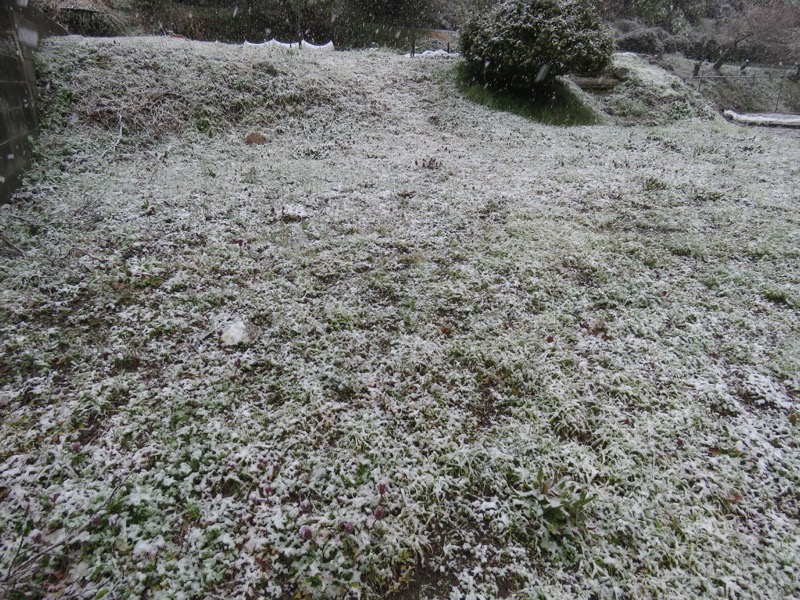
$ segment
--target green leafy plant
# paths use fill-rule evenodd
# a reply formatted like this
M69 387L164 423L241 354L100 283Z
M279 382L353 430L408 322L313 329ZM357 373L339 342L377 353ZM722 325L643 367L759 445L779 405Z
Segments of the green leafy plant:
M506 88L529 89L549 83L557 75L569 73L595 74L601 71L609 64L614 45L612 35L592 7L584 0L503 0L487 13L478 14L463 27L461 34L462 53L470 70L474 75L495 86Z

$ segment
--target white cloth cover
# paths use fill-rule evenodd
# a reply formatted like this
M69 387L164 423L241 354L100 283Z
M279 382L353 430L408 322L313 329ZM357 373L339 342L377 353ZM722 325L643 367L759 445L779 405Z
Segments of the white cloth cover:
M333 41L323 45L315 45L303 40L299 43L283 43L271 38L271 40L261 43L252 43L245 41L242 47L247 50L252 50L272 52L285 52L287 53L295 51L335 51Z
M793 127L800 127L800 115L794 114L773 114L767 113L741 114L731 110L725 110L724 116L736 122L753 125Z

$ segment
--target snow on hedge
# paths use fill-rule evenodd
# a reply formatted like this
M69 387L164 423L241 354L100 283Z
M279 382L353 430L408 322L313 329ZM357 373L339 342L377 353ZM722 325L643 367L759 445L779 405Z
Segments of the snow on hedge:
M800 251L795 141L718 121L682 120L667 126L552 128L476 106L457 96L450 62L411 61L381 51L261 57L237 47L155 39L86 40L73 37L48 41L41 55L48 112L27 186L14 204L0 207L0 229L10 244L0 246L0 566L5 594L81 598L391 597L401 592L426 598L727 597L797 597L800 548L798 442ZM267 143L247 146L243 139L257 127Z

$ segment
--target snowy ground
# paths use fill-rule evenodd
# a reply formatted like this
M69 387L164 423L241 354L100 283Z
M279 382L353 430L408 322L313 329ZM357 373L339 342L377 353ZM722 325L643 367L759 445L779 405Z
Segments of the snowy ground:
M468 103L455 92L451 60L414 60L379 52L269 57L219 45L172 40L66 40L52 41L41 56L50 113L27 188L13 205L0 207L0 295L0 573L4 595L86 598L614 598L784 598L800 596L800 456L796 415L800 393L800 220L796 184L800 177L798 140L691 116L691 105L662 126L547 127ZM253 130L265 134L265 145L243 144Z

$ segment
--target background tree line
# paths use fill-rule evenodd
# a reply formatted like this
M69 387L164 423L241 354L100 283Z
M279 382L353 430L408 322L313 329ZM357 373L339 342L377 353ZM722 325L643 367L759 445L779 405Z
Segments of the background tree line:
M619 49L658 54L662 52L677 52L696 59L739 62L746 61L795 63L800 60L800 0L597 0L597 7L606 19L615 24L617 31L617 45Z
M458 6L448 7L446 0L180 0L137 0L136 5L142 18L151 25L202 39L212 37L230 41L244 39L255 41L273 37L287 41L294 41L301 37L314 42L323 42L331 39L344 40L343 45L362 45L366 41L359 31L390 28L448 28L457 26Z
M152 29L169 30L199 39L218 39L224 41L259 41L273 37L286 41L302 38L318 43L334 40L340 47L378 45L407 47L415 29L459 29L471 16L488 11L498 0L135 0L140 16ZM734 60L752 59L796 62L800 56L800 0L587 0L615 28L618 48L657 54L661 52L679 52L691 57L715 60L724 57Z

